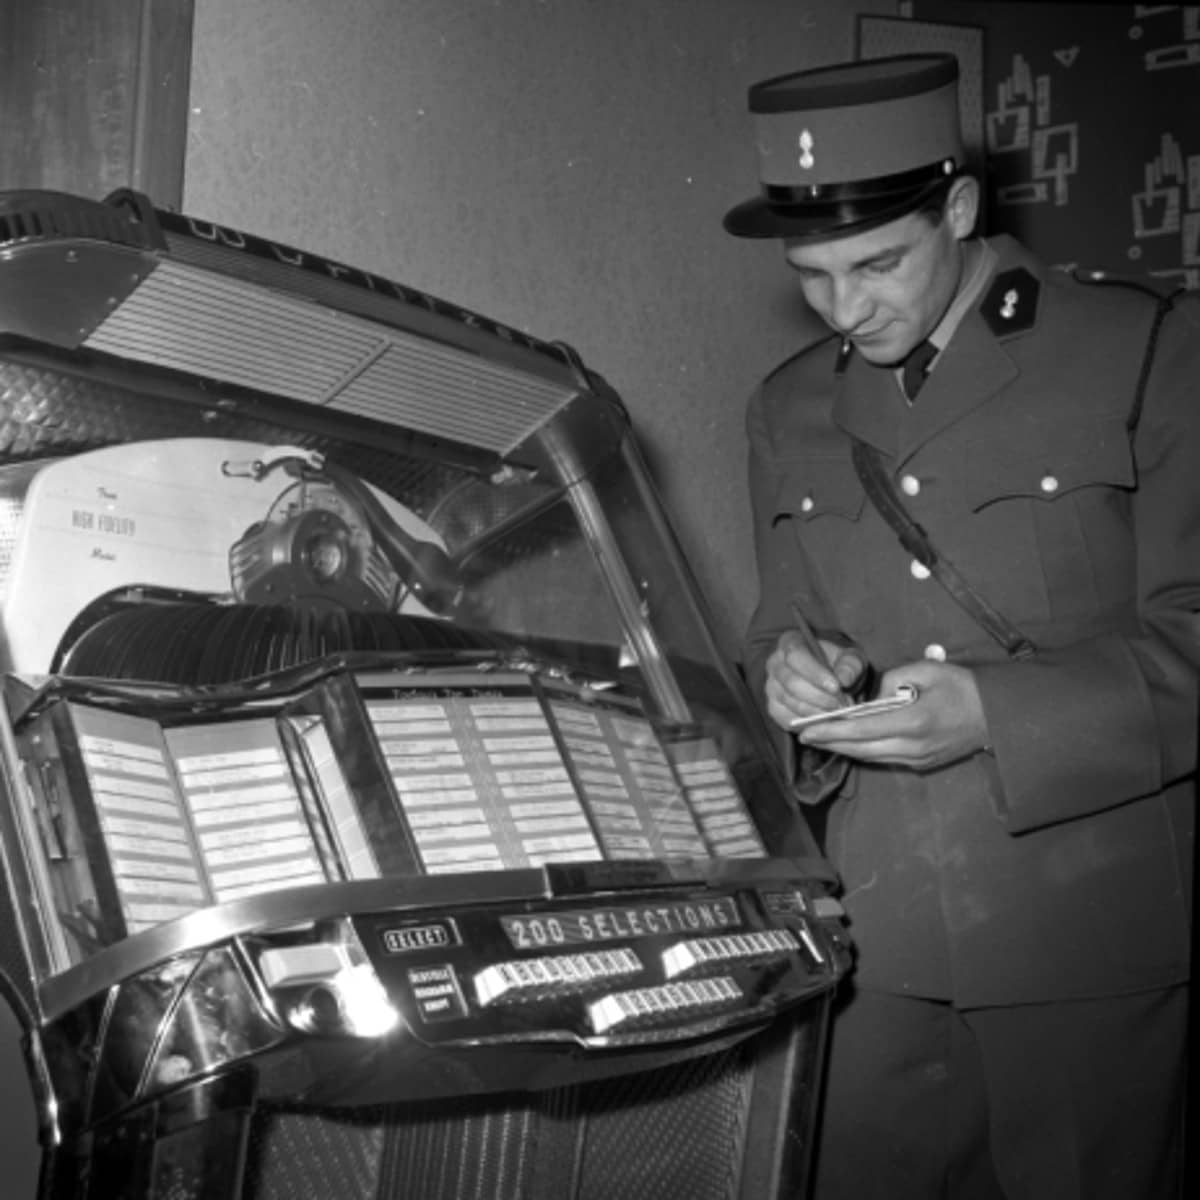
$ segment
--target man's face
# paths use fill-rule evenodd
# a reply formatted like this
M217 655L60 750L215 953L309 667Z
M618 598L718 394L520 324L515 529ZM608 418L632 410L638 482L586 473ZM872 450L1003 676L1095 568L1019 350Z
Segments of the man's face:
M802 291L811 308L837 332L849 340L869 362L879 365L896 364L932 331L952 300L960 281L963 259L961 240L970 233L974 215L973 206L969 220L957 209L953 190L941 222L933 224L929 216L914 212L882 226L854 235L814 244L785 239L785 259L800 275Z

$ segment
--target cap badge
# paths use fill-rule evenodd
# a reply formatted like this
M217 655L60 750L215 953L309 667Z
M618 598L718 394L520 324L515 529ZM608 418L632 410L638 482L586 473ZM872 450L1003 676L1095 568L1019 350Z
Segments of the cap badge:
M811 169L815 164L815 159L812 153L814 142L813 136L808 129L804 129L799 136L798 143L800 154L798 162L800 167L805 170Z
M1016 289L1010 288L1004 293L999 315L1003 319L1007 321L1012 320L1016 315L1019 295Z

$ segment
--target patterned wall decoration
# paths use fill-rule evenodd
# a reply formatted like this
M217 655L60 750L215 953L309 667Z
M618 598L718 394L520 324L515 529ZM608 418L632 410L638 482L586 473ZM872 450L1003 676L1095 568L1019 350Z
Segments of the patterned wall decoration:
M1010 2L1006 0L912 0L900 8L915 24L981 29L984 43L983 100L987 233L1010 232L1050 262L1158 277L1166 284L1200 287L1200 6Z

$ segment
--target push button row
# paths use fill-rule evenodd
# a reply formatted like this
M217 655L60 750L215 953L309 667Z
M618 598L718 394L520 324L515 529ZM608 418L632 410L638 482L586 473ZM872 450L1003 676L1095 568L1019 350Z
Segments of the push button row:
M695 939L676 944L663 953L662 959L665 977L672 979L715 963L723 963L732 960L758 960L781 956L795 951L800 947L796 938L789 930L777 930Z
M579 991L598 983L604 983L639 972L643 965L634 952L625 947L607 951L516 960L491 965L476 975L474 982L479 1005L485 1006L501 1001L527 998L569 991Z
M725 1006L742 999L743 993L734 980L727 976L691 981L685 981L606 995L588 1006L588 1017L595 1032L604 1033L617 1028L658 1023L664 1019L681 1015L692 1015L699 1011Z

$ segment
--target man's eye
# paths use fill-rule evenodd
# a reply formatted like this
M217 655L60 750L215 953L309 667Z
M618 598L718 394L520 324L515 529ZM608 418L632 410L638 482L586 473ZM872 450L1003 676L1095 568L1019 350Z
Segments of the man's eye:
M867 270L869 274L884 275L893 272L900 264L900 260L897 258L889 258L877 260L867 264Z

